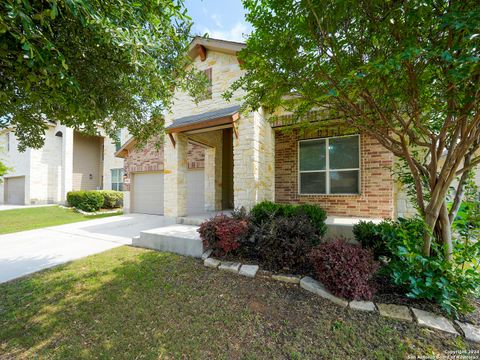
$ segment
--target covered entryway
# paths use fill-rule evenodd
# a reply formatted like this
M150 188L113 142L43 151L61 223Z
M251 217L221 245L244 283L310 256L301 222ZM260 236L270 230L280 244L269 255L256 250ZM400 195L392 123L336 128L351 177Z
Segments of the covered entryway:
M23 176L21 177L14 177L5 179L5 200L4 198L6 204L17 205L25 205L25 177Z
M165 129L170 141L166 143L168 152L172 155L166 158L167 162L166 168L177 169L166 176L166 188L170 188L178 196L184 197L184 191L183 183L187 182L187 206L181 203L175 203L175 197L172 196L173 205L167 209L174 216L198 215L207 212L226 210L234 208L233 173L233 137L238 138L238 133L235 122L239 119L240 105L230 107L176 119ZM195 185L193 181L189 183L189 173L185 171L187 166L184 160L187 156L186 145L191 142L198 144L205 149L204 174L203 182L204 188L204 204L203 209L192 206L192 196L197 196L201 194L192 194L191 191L198 191L199 187ZM200 178L195 181L200 185ZM198 196L198 204L202 200ZM167 202L171 200L167 197Z
M132 196L132 211L136 213L150 214L163 215L164 210L164 174L159 172L142 172L142 173L133 173L131 196Z

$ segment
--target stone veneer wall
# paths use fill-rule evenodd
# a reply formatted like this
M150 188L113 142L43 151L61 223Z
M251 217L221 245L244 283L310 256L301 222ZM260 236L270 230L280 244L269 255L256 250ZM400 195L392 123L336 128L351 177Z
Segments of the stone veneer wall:
M235 92L230 102L223 98L223 93L230 88L234 81L240 78L243 73L240 67L236 56L213 51L208 51L206 60L202 62L198 56L194 61L193 65L197 70L202 71L212 68L212 97L196 104L188 94L178 91L175 92L174 101L171 111L166 117L166 127L175 119L197 114L241 104L243 96L243 92L239 91Z
M166 126L170 125L175 119L241 104L243 92L237 91L229 102L223 98L223 94L243 73L240 67L236 56L214 51L207 50L207 58L203 62L198 56L193 62L193 66L198 70L212 69L212 97L195 104L189 95L179 91L175 91L174 102L170 113L166 114L165 122ZM166 142L164 155L166 175L164 185L169 191L165 195L165 204L164 208L166 216L183 216L186 210L186 197L184 173L184 165L181 161L181 149L173 148L170 142ZM217 144L215 132L206 132L201 134L190 135L194 138L203 137L205 141L201 142L210 145L213 141L214 145L206 150L205 173L206 207L210 209L221 207L221 163L221 145ZM181 134L174 134L177 144L186 141L186 137ZM215 176L215 183L211 180ZM246 138L251 139L247 134Z
M401 217L404 218L410 218L416 215L417 211L412 203L408 197L404 188L401 183L396 182L394 186L395 192L394 190L395 204L395 218Z
M234 201L235 207L244 207L249 209L259 202L266 200L274 201L274 189L275 137L274 132L270 125L264 116L263 111L242 115L238 122L238 126L239 138L234 138L233 146L234 150Z
M340 125L332 125L323 129L307 133L297 130L286 132L278 128L275 132L275 201L282 203L308 203L317 204L326 210L328 215L351 217L380 218L392 218L394 214L394 193L391 169L393 162L393 155L385 149L373 138L365 134L361 134L361 195L298 195L298 140L351 134L353 133Z
M132 172L149 172L164 171L164 148L162 147L157 150L153 144L148 144L142 148L134 148L128 152L128 156L125 158L124 169L129 179ZM204 148L198 145L189 143L188 146L188 151L187 160L189 169L197 169L204 168L205 153ZM130 191L130 184L124 183L124 191Z

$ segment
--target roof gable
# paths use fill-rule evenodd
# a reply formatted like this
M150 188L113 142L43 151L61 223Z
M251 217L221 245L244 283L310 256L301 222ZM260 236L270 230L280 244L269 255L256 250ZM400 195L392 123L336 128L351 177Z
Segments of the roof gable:
M213 51L227 54L236 56L238 52L245 48L245 43L236 42L217 39L208 38L200 37L195 37L190 44L188 54L193 60L198 56L200 56L202 61L206 59L208 51Z

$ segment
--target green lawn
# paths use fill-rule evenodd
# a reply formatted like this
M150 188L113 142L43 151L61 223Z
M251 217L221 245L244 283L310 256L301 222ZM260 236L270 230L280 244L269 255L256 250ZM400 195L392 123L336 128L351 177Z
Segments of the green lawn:
M405 358L408 354L424 355L458 349L472 349L474 345L441 333L419 328L413 325L384 319L375 314L368 314L340 308L297 287L259 278L253 279L205 268L200 260L128 247L122 247L58 267L0 286L0 358L5 359L87 359L91 358L112 359L379 359Z
M4 234L33 229L65 224L94 219L97 218L110 216L119 214L104 214L96 216L85 216L70 209L61 208L57 206L49 206L47 207L42 207L18 209L10 210L0 211L0 234Z

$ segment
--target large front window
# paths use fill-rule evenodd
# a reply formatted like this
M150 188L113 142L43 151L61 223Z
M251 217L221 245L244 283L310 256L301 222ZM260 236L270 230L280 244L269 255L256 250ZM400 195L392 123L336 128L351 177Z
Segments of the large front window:
M299 141L299 194L360 194L360 166L359 135L347 136L305 140Z

